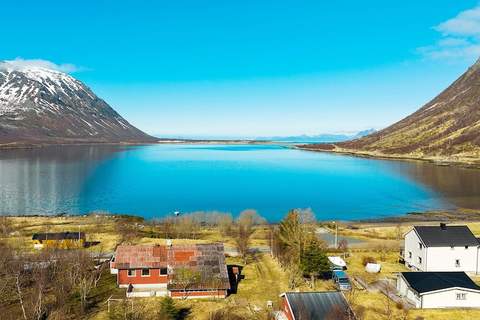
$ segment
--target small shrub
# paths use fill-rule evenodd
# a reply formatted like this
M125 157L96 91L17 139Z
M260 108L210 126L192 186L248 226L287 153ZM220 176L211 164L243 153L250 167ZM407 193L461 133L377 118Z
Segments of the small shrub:
M176 320L179 318L180 312L176 305L174 301L171 297L165 296L160 302L160 306L157 318L163 320Z
M374 258L370 256L366 256L362 258L362 263L365 267L368 263L376 263L376 262L375 258Z

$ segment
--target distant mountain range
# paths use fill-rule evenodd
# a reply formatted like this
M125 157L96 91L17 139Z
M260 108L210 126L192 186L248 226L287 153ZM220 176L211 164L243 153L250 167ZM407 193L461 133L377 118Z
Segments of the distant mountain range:
M0 61L0 144L72 143L91 142L152 142L157 140L136 128L123 118L103 100L99 98L85 85L71 76L61 72L40 67L19 67L6 62Z
M367 129L369 130L360 131L354 134L328 134L308 135L288 136L284 136L258 137L254 140L262 140L282 142L305 143L328 143L341 142L359 138L377 131L374 129Z
M308 145L308 149L328 150L342 152L348 152L376 156L428 159L441 161L480 164L480 59L472 66L458 79L440 94L417 111L404 119L384 129L361 138L333 144Z

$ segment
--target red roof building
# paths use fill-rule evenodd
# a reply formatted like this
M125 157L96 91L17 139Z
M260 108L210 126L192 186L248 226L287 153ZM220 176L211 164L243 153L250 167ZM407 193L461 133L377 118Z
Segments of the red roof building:
M117 284L121 287L127 288L127 296L133 297L163 296L168 295L174 298L197 298L226 297L230 284L225 260L223 244L194 244L192 245L122 245L117 248L114 259L112 259L111 266L112 273L117 274Z

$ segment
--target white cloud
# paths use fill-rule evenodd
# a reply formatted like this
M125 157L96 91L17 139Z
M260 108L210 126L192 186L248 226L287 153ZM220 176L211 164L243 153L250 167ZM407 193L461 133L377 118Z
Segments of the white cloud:
M418 48L418 52L427 58L436 59L469 59L480 57L480 4L477 7L461 12L455 17L441 23L433 28L440 33L441 38L433 45Z
M461 38L456 38L448 37L442 39L437 42L438 45L444 47L453 47L464 46L468 46L471 44L467 39Z
M8 60L0 61L0 69L21 70L32 68L43 68L57 71L67 73L71 73L80 71L83 69L71 64L56 64L50 61L41 59L24 59L19 57L13 60Z
M444 22L435 27L436 30L447 36L451 35L468 36L476 36L480 35L480 6L475 7L477 8L470 9L462 12L455 17Z

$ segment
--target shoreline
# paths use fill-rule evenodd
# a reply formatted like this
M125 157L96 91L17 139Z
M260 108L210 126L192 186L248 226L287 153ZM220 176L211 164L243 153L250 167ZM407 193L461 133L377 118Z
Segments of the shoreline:
M311 148L301 145L295 145L291 147L294 149L307 151L314 152L319 152L352 156L362 158L383 160L400 161L406 161L430 163L438 166L451 167L458 167L470 169L480 169L480 159L474 161L476 162L470 162L466 160L453 160L442 158L437 159L433 158L418 157L401 155L374 154L360 151L348 150L334 149L328 150L316 148Z
M464 221L480 221L480 209L462 209L460 208L455 210L441 210L417 212L408 212L402 215L388 216L361 219L343 220L337 219L336 221L340 223L351 224L397 224L417 222L443 222ZM114 218L119 217L139 218L146 221L154 219L168 218L168 214L162 217L154 217L146 218L139 215L129 214L101 213L93 211L88 213L71 214L69 213L45 214L13 214L9 215L5 214L0 214L0 217L23 218L33 217L38 218L84 217L93 216L102 216ZM335 219L324 219L322 220L316 220L318 224L329 223ZM267 221L266 225L276 225L280 222L271 222ZM188 216L187 212L184 216Z
M156 142L64 142L60 143L14 143L0 144L0 151L7 150L35 149L40 148L52 147L59 146L74 146L103 145L125 146L144 145L153 145L158 143Z
M124 141L116 142L89 141L81 142L83 141L73 142L40 142L36 143L18 142L0 144L0 151L4 150L27 149L32 149L59 146L81 146L90 145L94 146L99 145L127 146L144 145L171 144L197 144L212 145L216 144L235 145L288 145L287 143L259 140L199 140L177 139L159 139L155 141L135 142Z

